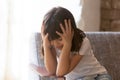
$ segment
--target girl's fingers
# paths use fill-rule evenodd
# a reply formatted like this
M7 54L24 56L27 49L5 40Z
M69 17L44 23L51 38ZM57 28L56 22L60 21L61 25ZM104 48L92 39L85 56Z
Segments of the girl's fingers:
M62 37L62 34L60 32L56 31L57 34L61 37Z
M68 20L65 19L64 22L65 26L64 28L63 24L60 23L61 31L62 29L63 34L71 34L72 32L72 28L70 19ZM61 35L62 35L62 34L61 33Z
M74 31L72 29L72 38L74 35Z
M41 32L43 32L44 31L44 27L42 23Z
M45 36L45 38L49 39L48 38L48 34L49 36L48 32Z
M66 20L65 18L64 23L65 21L65 26L66 32L71 33L72 29L71 31L72 28L70 19Z
M63 33L65 33L65 30L62 24L60 22L60 26Z
M69 30L72 31L71 29L72 25L71 27L71 22L69 18L68 22Z
M68 26L68 22L65 18L64 22L65 24L65 30L68 31L69 25Z
M42 23L41 32L42 37L44 37L45 36L44 31L44 27Z

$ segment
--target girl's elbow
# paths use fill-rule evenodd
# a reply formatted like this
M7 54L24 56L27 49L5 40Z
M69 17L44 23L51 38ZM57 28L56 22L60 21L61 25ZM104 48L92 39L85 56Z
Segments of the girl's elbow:
M69 72L65 71L58 71L57 73L56 71L56 76L61 77L67 74Z
M56 75L56 71L54 70L47 70L47 72L51 75Z
M57 77L61 77L65 75L65 73L56 73L56 74Z
M48 67L46 67L46 71L51 75L55 75L56 74L56 70L52 68Z

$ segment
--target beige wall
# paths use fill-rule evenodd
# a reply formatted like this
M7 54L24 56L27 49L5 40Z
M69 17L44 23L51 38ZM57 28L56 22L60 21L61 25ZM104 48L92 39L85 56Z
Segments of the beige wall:
M86 31L99 31L100 27L100 0L81 0L81 4L79 4L83 6L82 9L81 19L78 24L78 27L83 30Z

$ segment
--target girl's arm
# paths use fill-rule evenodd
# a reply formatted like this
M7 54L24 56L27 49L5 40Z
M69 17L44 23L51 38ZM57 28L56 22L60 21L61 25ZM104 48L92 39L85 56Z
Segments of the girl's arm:
M44 50L44 61L46 69L51 75L56 75L56 69L57 65L56 52L54 48L46 47L45 45Z
M41 30L41 35L43 42L44 58L45 67L49 74L50 73L52 75L54 75L56 72L57 61L56 57L56 53L54 48L51 48L51 43L48 39L48 35L50 34L46 33L48 34L44 34L44 25L42 25Z
M73 70L79 62L83 56L78 54L71 56L70 55L70 50L69 52L67 46L66 48L64 47L59 58L58 66L57 67L57 71L56 75L59 76L63 76L67 74Z
M63 33L56 32L62 39L63 46L59 59L57 67L56 75L59 76L63 76L68 73L75 68L75 67L79 62L82 57L83 56L77 55L75 55L71 57L70 53L71 51L72 41L74 33L74 31L72 31L71 23L70 20L66 20L64 21L65 25L65 29L64 27L61 23L60 26Z
M59 76L63 76L68 72L70 65L70 61L71 63L70 58L70 47L67 46L69 45L64 45L59 57L59 61L58 62L56 75Z

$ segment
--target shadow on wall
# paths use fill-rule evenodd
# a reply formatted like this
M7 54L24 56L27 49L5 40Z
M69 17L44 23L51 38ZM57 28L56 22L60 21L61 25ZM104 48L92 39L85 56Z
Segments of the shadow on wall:
M81 6L82 4L82 9L81 18L78 23L78 27L84 31L99 31L100 29L100 0L81 0L80 3Z

